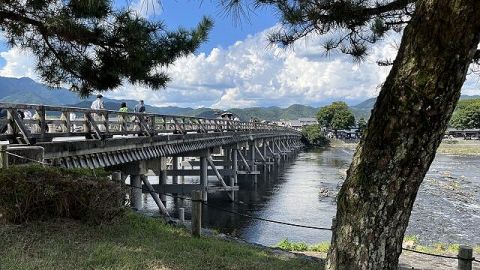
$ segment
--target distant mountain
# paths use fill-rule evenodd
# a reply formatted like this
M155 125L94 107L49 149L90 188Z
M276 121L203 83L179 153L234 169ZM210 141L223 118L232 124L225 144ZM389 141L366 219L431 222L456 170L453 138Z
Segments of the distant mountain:
M29 78L14 78L0 77L0 102L25 103L31 103L51 105L68 104L72 104L80 102L81 100L75 93L63 88L53 89L36 82Z
M371 110L373 107L376 101L376 98L370 98L356 105L352 106L351 107L351 108L356 109L362 110L365 109Z
M289 108L272 107L262 108L264 107L242 108L244 109L236 108L227 110L237 115L242 120L246 121L253 117L263 120L276 121L283 119L291 120L301 118L310 117L314 117L319 108L296 104L288 107ZM218 114L224 112L223 110L208 108L200 108L196 109L175 107L171 106L165 107L158 107L146 105L146 110L149 112L168 115L179 115L209 118L216 118ZM113 110L118 110L120 106L121 102L126 102L128 108L133 109L138 102L134 100L117 100L104 98L104 104L106 109ZM84 101L74 104L68 104L68 106L75 107L89 108L92 102L90 101Z
M480 99L480 95L474 95L470 96L468 95L461 95L460 98L460 100L464 100L475 99Z
M350 107L356 119L364 118L365 120L369 118L374 105L376 101L376 98L370 98L356 105Z
M53 105L65 105L75 107L89 108L94 97L86 99L81 99L74 93L64 88L53 89L36 82L29 78L14 78L0 77L0 102L23 103L27 103ZM262 120L277 121L281 119L290 120L314 117L319 109L311 106L295 104L283 109L275 106L269 107L235 108L227 110L239 116L240 120L248 120L252 118L257 118ZM146 110L149 112L167 115L179 115L210 118L215 118L222 110L207 108L197 108L197 109L172 106L159 107L146 105ZM368 119L377 98L370 98L356 105L350 107L357 120L362 118ZM132 109L139 102L136 100L120 100L104 98L104 103L107 109L112 110L118 110L120 106L121 102L126 102L128 107ZM480 99L479 95L473 96L462 95L460 100Z

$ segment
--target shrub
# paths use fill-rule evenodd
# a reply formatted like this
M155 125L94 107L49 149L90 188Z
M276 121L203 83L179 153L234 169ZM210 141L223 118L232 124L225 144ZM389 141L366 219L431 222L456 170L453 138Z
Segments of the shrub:
M326 137L321 130L321 129L320 125L309 125L311 126L307 126L303 127L301 134L302 134L302 138L301 139L304 144L308 146L312 146L321 147L329 145L330 141Z
M34 166L14 166L7 169L0 169L0 221L4 222L21 223L33 220L43 220L51 218L63 217L81 220L90 223L98 224L110 220L117 215L123 212L125 201L125 187L110 180L105 171L95 171L80 169L71 170L33 165Z

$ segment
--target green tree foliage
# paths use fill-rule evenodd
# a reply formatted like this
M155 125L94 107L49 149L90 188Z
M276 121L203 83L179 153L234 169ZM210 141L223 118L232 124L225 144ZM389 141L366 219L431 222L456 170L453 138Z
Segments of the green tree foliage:
M325 136L321 129L321 125L315 124L317 125L311 125L303 127L302 132L302 141L305 145L310 146L318 146L320 147L325 146L329 144L329 141Z
M366 129L367 125L367 124L366 120L362 117L363 118L360 118L357 124L358 126L359 131L362 132Z
M339 102L334 102L330 105L322 107L317 114L317 118L321 126L336 130L341 129L347 129L355 125L355 118L353 114L350 110L348 106L345 102Z
M111 0L66 0L62 1L52 0L29 0L23 1L3 0L0 6L0 24L10 46L26 48L32 51L37 58L36 69L43 80L53 87L58 87L63 84L69 84L72 90L84 96L91 94L94 90L101 91L111 90L121 85L124 81L143 84L154 89L164 88L169 79L162 67L166 67L179 57L194 52L206 38L213 23L205 17L194 30L179 29L175 31L168 31L162 23L149 21L137 15L129 9L116 9Z
M454 128L461 129L469 129L480 128L480 99L475 99L473 100L466 100L458 104L457 108L452 117L450 123Z

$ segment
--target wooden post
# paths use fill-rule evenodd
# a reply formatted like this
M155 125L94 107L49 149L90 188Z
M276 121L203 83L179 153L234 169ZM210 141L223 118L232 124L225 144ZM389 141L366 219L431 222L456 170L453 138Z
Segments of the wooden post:
M120 171L115 171L113 172L112 173L112 181L121 183L122 181L122 176Z
M201 232L202 208L202 192L200 191L193 191L192 194L192 220L191 224L192 228L192 235L195 237L199 237L201 236Z
M270 163L271 161L271 159L267 156L269 156L268 153L268 147L267 149L268 140L266 139L264 139L262 144L264 157L265 157L267 162ZM265 168L269 173L271 170L271 165L269 164L265 166Z
M166 157L161 157L160 159L160 163L159 180L159 184L160 186L168 184L167 183L167 177L168 179L167 172L167 167L166 163L167 159ZM166 206L167 204L167 199L165 194L160 194L160 199L162 203Z
M233 149L231 148L227 148L225 149L226 153L226 164L228 164L224 168L233 170L232 161L232 155ZM229 184L232 188L235 186L235 177L233 176L228 176ZM235 192L233 189L230 193L230 197L232 201L235 201ZM236 175L236 171L234 171L235 176Z
M231 169L231 148L225 147L223 147L224 156L225 156L224 162L225 162L223 166L224 169ZM225 181L230 180L231 176L223 176Z
M39 110L38 111L40 118L40 125L41 139L44 140L45 138L45 133L47 133L48 125L46 121L46 111L44 106L40 106Z
M255 165L256 159L256 150L255 148L256 144L255 140L254 140L250 142L249 146L249 150L251 165L250 163L251 169L251 171L256 172L257 170L257 165ZM256 185L257 183L257 174L253 175L253 180Z
M0 160L1 158L0 168L8 168L8 158L7 149L7 145L1 145L0 150Z
M185 220L185 211L183 210L186 210L182 207L183 208L179 208L179 219L182 224L184 224Z
M168 176L167 175L167 171L165 170L161 170L159 174L159 184L160 186L164 185L163 186L167 184L167 180ZM165 206L166 204L167 198L165 194L160 194L160 199Z
M459 247L458 256L458 270L472 270L473 252L473 251L472 247L466 246L461 246Z
M178 170L178 165L179 157L173 157L172 160L172 164L173 170ZM172 176L172 184L178 184L178 177L179 176L176 175Z
M170 218L170 216L165 206L160 200L158 195L155 191L153 187L150 183L147 176L143 175L142 174L141 178L143 182L147 187L149 191L150 194L154 200L158 207L161 213L167 217Z
M233 177L231 177L231 179L233 178L233 181L235 185L238 183L238 173L237 175L238 169L238 157L237 153L238 149L237 148L233 148L235 149L232 149L232 163Z
M201 158L200 156L200 182L202 189L203 193L201 194L203 195L202 199L203 201L207 201L207 195L208 177L208 167L207 158L206 156L202 156Z

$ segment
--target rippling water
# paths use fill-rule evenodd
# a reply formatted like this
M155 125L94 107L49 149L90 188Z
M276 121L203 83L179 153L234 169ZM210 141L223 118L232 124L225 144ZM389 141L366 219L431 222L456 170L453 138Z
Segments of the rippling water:
M225 194L209 194L208 203L223 208L263 218L314 226L329 227L336 210L334 194L342 180L344 172L349 166L353 153L352 149L332 148L325 150L310 150L299 154L295 159L267 177L259 176L256 186L250 177L240 178L240 190L237 195L238 200L235 204L229 203ZM421 187L414 206L407 234L419 236L420 241L426 244L437 242L469 244L480 244L480 157L472 157L437 155ZM268 245L274 245L283 239L306 242L312 244L324 241L330 241L331 232L280 225L238 216L210 208L204 210L204 226L235 235L248 241ZM178 207L184 206L189 217L190 203L168 198L168 208L175 216ZM146 198L145 212L156 212L156 206L151 198ZM189 177L186 182L198 182L197 178ZM154 176L152 182L158 182Z

